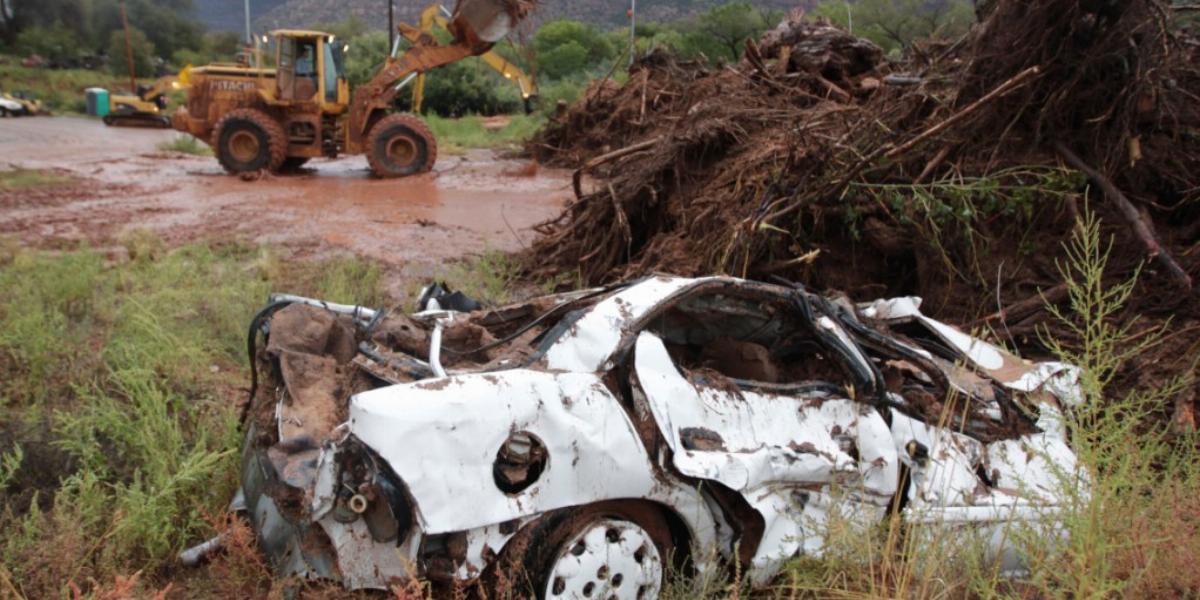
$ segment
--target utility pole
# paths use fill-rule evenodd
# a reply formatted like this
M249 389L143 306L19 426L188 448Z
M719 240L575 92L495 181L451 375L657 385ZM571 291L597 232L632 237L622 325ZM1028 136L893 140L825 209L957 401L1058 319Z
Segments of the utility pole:
M251 30L250 7L250 0L244 0L245 29L247 46L253 46L254 42Z
M136 80L135 68L131 44L131 36L126 11L125 0L121 0L120 5L121 18L124 30L127 54L128 66L131 83L130 91L135 95L138 95Z
M396 31L394 21L394 4L393 0L388 0L388 49L394 48Z
M629 10L630 22L630 46L629 53L630 67L633 64L635 52L635 39L636 17L636 0L631 0L631 6Z

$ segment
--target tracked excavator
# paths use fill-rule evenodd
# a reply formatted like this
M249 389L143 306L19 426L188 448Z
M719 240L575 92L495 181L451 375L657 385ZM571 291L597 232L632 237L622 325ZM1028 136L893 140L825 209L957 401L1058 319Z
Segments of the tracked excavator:
M165 113L167 106L167 94L173 90L181 89L185 86L191 66L184 69L179 75L162 77L149 86L137 86L133 93L125 94L114 94L109 97L110 111L102 119L105 124L111 126L146 125L164 127L171 127L171 119Z
M221 165L231 173L293 169L314 157L365 154L373 175L386 178L407 176L430 171L437 157L437 143L427 125L416 115L394 112L394 99L405 79L461 59L486 53L532 10L532 0L458 0L447 25L453 39L447 44L416 43L396 58L389 56L374 77L352 93L343 73L344 44L328 32L280 29L270 34L274 49L274 67L265 67L261 50L254 64L218 64L192 68L187 103L172 116L172 126L208 142Z

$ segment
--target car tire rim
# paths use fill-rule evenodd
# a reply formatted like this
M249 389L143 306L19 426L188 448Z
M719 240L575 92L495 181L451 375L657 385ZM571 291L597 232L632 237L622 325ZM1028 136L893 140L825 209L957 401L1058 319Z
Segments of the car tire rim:
M551 566L544 593L544 599L650 600L657 597L662 583L663 565L658 549L651 536L639 526L629 521L606 519L592 523L561 546Z
M244 130L240 130L232 133L229 139L229 148L231 153L236 160L240 162L247 163L252 161L258 156L260 149L259 141L256 135L252 132Z

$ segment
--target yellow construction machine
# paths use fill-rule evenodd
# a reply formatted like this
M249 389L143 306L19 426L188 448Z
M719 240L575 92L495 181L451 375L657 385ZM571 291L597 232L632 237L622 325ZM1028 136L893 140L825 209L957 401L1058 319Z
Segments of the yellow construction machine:
M530 10L529 0L459 0L446 26L454 38L448 44L415 44L398 57L388 57L374 77L352 94L342 72L344 44L331 34L319 31L279 30L272 32L275 67L265 68L260 56L255 65L210 65L191 69L187 104L173 114L172 126L208 142L225 170L234 173L295 167L314 157L365 153L372 172L378 177L398 177L430 171L437 156L436 140L423 121L412 114L394 113L394 99L404 78L491 50Z
M153 125L163 127L171 127L171 118L164 113L167 107L167 95L170 91L180 89L185 86L191 66L182 70L179 75L162 77L149 86L138 86L133 94L113 94L109 96L109 111L102 119L106 125Z
M516 83L520 91L526 113L532 112L536 104L538 92L535 79L492 49L479 55L480 59L505 78ZM419 26L415 28L406 24L399 24L399 33L413 44L436 44L433 32L435 26L449 32L449 20L453 15L441 4L436 3L428 6L420 15ZM422 72L415 77L412 94L411 111L420 114L423 103L426 74Z

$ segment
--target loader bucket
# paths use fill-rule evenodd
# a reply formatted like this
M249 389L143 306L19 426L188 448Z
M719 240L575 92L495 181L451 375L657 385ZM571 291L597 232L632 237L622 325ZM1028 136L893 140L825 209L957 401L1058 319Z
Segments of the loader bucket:
M517 0L458 0L452 20L453 27L461 41L469 40L472 34L482 42L494 43L504 38L512 29L520 15Z

